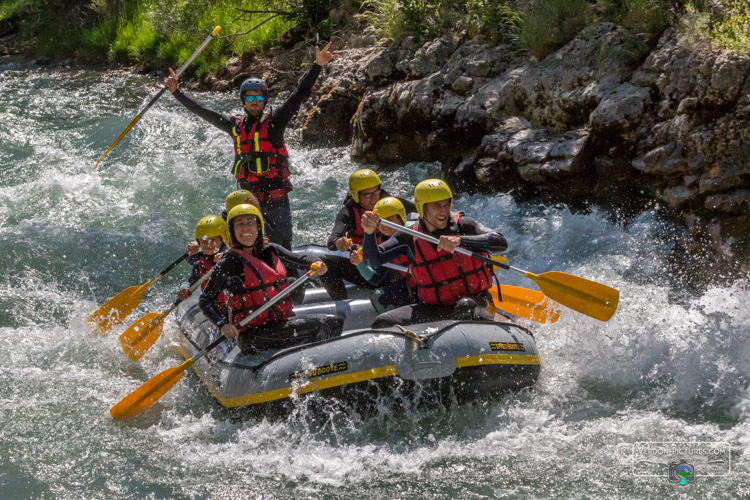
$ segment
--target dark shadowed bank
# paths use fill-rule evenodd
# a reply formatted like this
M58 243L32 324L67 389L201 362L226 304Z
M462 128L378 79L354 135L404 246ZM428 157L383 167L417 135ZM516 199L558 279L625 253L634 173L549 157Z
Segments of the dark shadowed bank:
M314 33L331 40L341 57L323 71L313 94L296 118L296 132L303 144L339 146L350 145L354 160L393 169L410 162L440 162L445 174L464 189L508 192L525 199L536 198L584 207L588 203L602 204L623 220L657 203L665 215L682 221L692 237L676 247L680 263L700 267L719 262L722 267L747 272L750 253L750 71L750 16L747 3L732 0L711 2L610 1L578 2L503 1L429 2L368 1L362 4L306 0L262 8L281 12L250 34L217 40L197 61L188 86L194 90L230 91L251 75L265 78L276 98L291 90L312 60ZM44 58L59 55L102 63L134 65L142 72L180 64L215 24L225 24L225 33L243 33L274 14L251 14L231 23L245 11L260 7L247 2L215 2L191 9L175 2L104 0L100 2L4 1L0 10L0 45L5 55L21 50ZM51 52L49 43L60 37L60 26L81 25ZM55 23L39 15L39 7L64 9Z

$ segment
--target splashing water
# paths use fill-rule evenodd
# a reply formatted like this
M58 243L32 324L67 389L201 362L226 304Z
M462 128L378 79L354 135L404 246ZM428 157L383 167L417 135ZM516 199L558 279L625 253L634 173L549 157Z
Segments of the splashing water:
M663 497L676 492L695 497L747 496L750 401L749 283L737 280L696 293L676 287L669 264L670 240L676 230L649 211L620 226L604 211L573 212L566 207L516 203L509 195L480 196L457 193L454 206L507 235L511 265L536 272L561 270L613 286L621 291L620 309L609 323L602 323L568 310L555 325L532 325L542 354L542 372L536 388L495 400L448 408L422 408L407 402L395 413L388 400L379 401L376 413L368 417L326 398L305 399L286 417L267 418L221 409L191 372L142 418L121 422L110 419L108 408L150 377L179 362L165 335L138 364L131 362L121 353L116 336L139 315L166 307L188 270L182 266L155 285L132 316L108 337L91 337L84 318L105 300L129 286L146 282L182 253L199 217L220 212L225 194L236 187L229 173L232 153L227 136L190 114L167 94L95 170L93 164L158 87L152 79L132 74L16 65L0 66L0 159L5 173L0 181L1 268L0 303L0 489L4 497L85 498L329 497L334 498L579 497L626 498ZM345 192L347 175L356 167L345 148L306 151L291 143L294 190L291 195L296 243L324 243ZM731 446L731 475L703 478L697 464L696 480L682 487L668 481L666 472L655 477L635 477L634 443L657 441L716 441ZM391 192L408 196L415 182L440 172L435 164L411 164L382 176ZM209 94L198 98L221 112L237 112L233 95ZM507 273L507 283L533 288L529 281Z

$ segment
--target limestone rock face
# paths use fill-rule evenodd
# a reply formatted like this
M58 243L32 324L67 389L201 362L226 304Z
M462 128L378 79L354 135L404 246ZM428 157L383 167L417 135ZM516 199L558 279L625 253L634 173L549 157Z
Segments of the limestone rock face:
M408 33L391 42L377 41L375 33L362 31L341 47L333 47L340 57L324 68L312 94L293 123L302 141L311 145L351 145L352 158L367 163L399 166L411 161L438 161L450 179L468 189L518 190L568 201L588 201L628 207L631 213L654 199L670 209L696 234L707 231L719 254L732 256L740 246L750 251L747 235L735 233L750 216L750 56L684 44L670 27L651 49L635 35L610 22L587 27L573 40L537 63L512 44L489 45L478 40L447 36L424 43ZM224 72L205 82L216 90L235 85L248 74L268 79L272 96L293 89L313 55L312 48L301 43L291 50L271 52L269 57L231 58Z

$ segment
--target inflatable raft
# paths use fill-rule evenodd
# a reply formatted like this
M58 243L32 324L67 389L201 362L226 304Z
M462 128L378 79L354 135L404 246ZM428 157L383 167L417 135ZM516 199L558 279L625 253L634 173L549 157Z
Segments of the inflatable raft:
M523 388L534 384L540 370L540 356L531 332L497 314L496 321L464 320L449 320L374 330L369 327L376 314L369 300L369 291L350 288L350 300L332 301L321 287L306 288L304 301L294 309L296 315L331 314L344 318L344 331L340 336L280 349L253 353L243 351L235 339L222 343L194 364L193 368L211 393L224 406L230 408L258 405L286 400L297 395L316 392L347 400L385 393L398 387L402 394L411 390L463 401ZM180 353L188 360L219 336L218 329L200 312L196 295L180 304L176 312L179 331L177 338ZM429 391L436 386L440 391Z

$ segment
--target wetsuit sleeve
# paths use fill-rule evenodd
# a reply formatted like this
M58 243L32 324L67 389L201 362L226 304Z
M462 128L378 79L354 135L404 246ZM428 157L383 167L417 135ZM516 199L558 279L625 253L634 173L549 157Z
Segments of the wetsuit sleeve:
M345 236L350 226L350 211L347 207L343 207L338 213L335 220L333 228L327 242L327 246L329 250L336 250L335 241L339 238Z
M363 259L368 265L377 271L383 264L391 262L401 255L405 255L414 262L414 252L410 247L410 241L398 233L379 245L376 244L376 240L374 234L365 234L363 244Z
M232 135L232 130L234 126L234 119L235 118L223 115L206 107L189 97L178 89L172 95L190 111L207 121L212 125Z
M217 263L211 276L206 282L206 286L202 294L199 299L199 306L207 318L219 328L228 322L228 318L218 311L216 305L219 294L226 289L232 288L230 281L234 279L242 281L244 271L242 265L237 258L232 258L228 253Z
M304 74L297 87L282 105L274 111L269 124L269 139L275 146L279 146L282 142L285 129L302 104L309 96L322 68L319 64L313 63L312 67Z
M502 234L485 226L476 220L469 217L461 217L459 221L459 231L461 234L462 246L469 247L476 250L480 250L493 253L502 252L507 249L507 240Z
M370 281L375 275L375 271L362 260L356 267L360 274L365 280Z
M320 259L317 257L301 253L295 253L279 245L272 243L270 243L266 246L274 249L281 260L285 265L289 265L295 268L307 271L313 263Z

